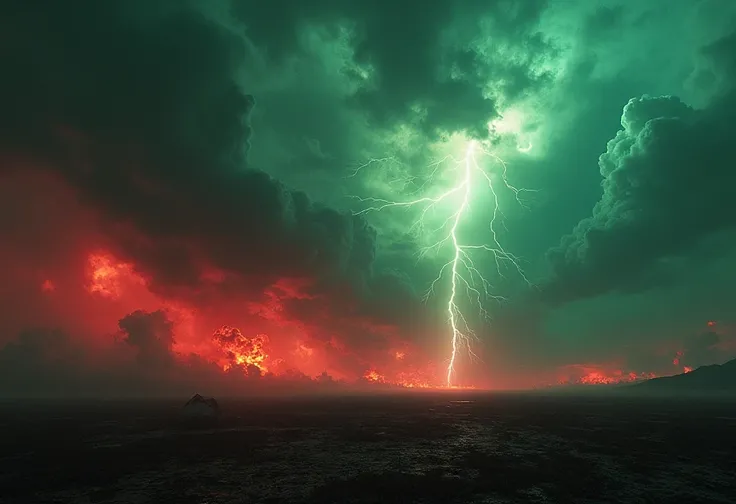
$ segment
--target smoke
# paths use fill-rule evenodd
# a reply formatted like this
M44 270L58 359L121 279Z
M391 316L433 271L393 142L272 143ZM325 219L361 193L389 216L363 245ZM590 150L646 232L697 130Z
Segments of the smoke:
M137 359L141 365L155 367L171 365L174 340L173 325L164 312L160 311L149 313L139 310L125 316L118 324L122 334L122 341L137 350Z

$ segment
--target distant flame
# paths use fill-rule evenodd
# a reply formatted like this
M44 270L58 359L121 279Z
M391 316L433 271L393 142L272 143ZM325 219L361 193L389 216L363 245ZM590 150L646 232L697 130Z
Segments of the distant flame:
M41 288L42 292L44 292L48 293L53 292L57 289L55 285L52 281L47 279L41 284Z
M263 372L267 372L266 362L268 358L265 348L268 346L268 336L263 334L258 334L252 337L246 337L239 329L228 326L223 326L213 333L213 340L225 351L227 358L227 362L223 364L223 369L228 370L234 365L248 366L249 365L255 366Z
M418 368L414 367L399 372L393 373L388 376L379 372L376 368L371 368L362 376L367 382L386 384L407 388L445 388L438 385L438 381L436 377L435 370L431 365L424 368Z
M382 383L386 382L384 376L380 374L374 369L370 369L365 373L364 378L371 382Z
M567 371L571 374L558 380L558 384L563 385L575 384L588 385L610 385L622 383L627 383L655 378L656 374L649 372L641 372L639 373L631 371L626 372L620 369L607 370L600 366L592 365L571 365L566 367Z
M585 384L612 384L624 382L634 381L638 379L638 375L632 372L628 373L624 373L619 370L610 375L605 375L600 372L592 372L580 378L580 383Z
M431 388L434 386L426 378L417 373L403 372L405 373L400 373L397 377L397 384L403 387L410 388Z

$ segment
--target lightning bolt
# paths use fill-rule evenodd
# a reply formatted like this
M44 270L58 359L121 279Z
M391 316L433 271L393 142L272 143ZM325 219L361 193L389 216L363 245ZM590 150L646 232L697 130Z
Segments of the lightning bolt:
M465 348L473 359L478 357L472 350L472 343L477 337L461 307L460 298L463 293L476 305L482 318L491 319L484 306L484 300L504 301L504 296L492 293L492 284L476 266L472 256L474 252L484 251L494 259L497 273L500 278L504 278L504 270L510 267L526 284L531 285L520 265L518 258L504 249L499 240L497 228L502 222L503 213L500 206L497 188L502 188L511 192L520 206L527 208L521 197L522 193L534 191L514 187L507 179L507 165L505 161L487 149L478 141L472 140L467 142L462 158L447 156L431 163L428 167L431 171L428 177L415 193L421 192L443 166L451 165L458 173L459 177L455 185L439 195L432 197L426 196L407 201L392 201L373 197L365 198L354 196L358 201L371 205L354 213L358 215L395 208L422 207L419 217L412 225L412 229L423 230L426 215L440 203L454 196L458 198L453 210L436 231L446 230L443 237L431 245L420 249L420 258L431 251L439 251L446 243L452 246L451 259L442 265L437 276L431 283L425 296L425 300L435 293L435 286L450 272L450 291L446 306L451 332L451 352L447 368L446 385L452 388L456 372L456 364L460 350ZM490 241L484 244L476 245L463 242L460 237L460 228L470 207L474 184L478 181L486 182L489 190L492 206L492 216L489 223ZM371 166L399 162L391 157L370 160L352 170L350 177L358 175L362 170ZM487 165L479 163L478 157L486 158L501 168L496 173L490 172ZM407 179L394 181L407 184L415 181L414 176Z

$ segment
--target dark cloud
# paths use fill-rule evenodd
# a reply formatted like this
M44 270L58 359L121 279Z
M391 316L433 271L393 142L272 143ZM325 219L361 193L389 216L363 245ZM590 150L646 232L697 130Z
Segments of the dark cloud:
M591 14L587 18L583 28L584 35L589 38L598 38L604 36L614 35L615 31L621 29L622 25L625 21L626 17L626 9L621 5L613 6L600 6Z
M549 253L556 277L547 288L547 294L561 300L597 295L614 290L637 290L655 285L667 277L667 259L685 254L701 240L715 232L731 228L736 224L736 209L730 194L736 180L733 168L736 157L730 145L735 134L736 96L733 88L726 90L705 109L695 110L673 96L634 98L625 106L621 122L622 127L599 160L604 195L594 208L592 216L585 219ZM735 34L707 48L709 56L716 55L721 71L732 72L734 48Z
M251 133L249 117L256 100L248 94L247 68L242 67L249 49L243 26L221 22L214 13L190 7L190 3L121 1L101 2L78 2L74 10L53 2L16 2L6 19L5 46L16 48L2 84L2 130L14 133L4 137L9 148L42 159L45 165L61 172L78 190L83 201L100 211L112 249L123 259L131 259L153 288L166 295L194 295L202 292L204 275L213 268L225 273L224 285L252 298L280 278L310 279L323 294L343 284L355 286L340 293L371 295L376 232L362 218L321 206L246 163Z
M735 36L720 39L701 52L693 73L685 55L720 29L669 39L698 8L661 1L636 8L617 1L602 9L583 1L550 5L544 0L403 1L299 0L212 2L201 0L79 0L72 6L50 0L4 1L0 25L0 51L4 72L0 85L0 259L15 266L0 291L0 302L12 312L0 319L0 336L6 340L22 327L58 324L82 340L111 330L124 312L114 353L105 362L119 362L114 373L106 373L70 339L40 330L3 349L5 362L18 360L15 371L29 380L52 368L44 382L75 387L86 380L115 389L130 381L142 391L160 379L164 389L174 380L222 378L222 370L203 358L173 355L225 323L243 329L231 344L248 346L260 331L270 334L274 357L292 354L297 343L318 350L336 374L360 375L371 362L396 352L395 338L409 339L421 346L408 359L436 347L435 361L448 350L444 286L424 305L419 300L445 257L415 257L425 238L407 232L411 213L371 215L374 226L342 209L352 204L345 194L402 199L412 188L394 182L405 177L420 186L427 178L428 143L456 130L485 135L486 121L511 106L534 149L524 154L514 152L515 137L493 144L509 162L513 183L540 190L546 211L532 211L521 221L510 216L501 241L525 260L549 247L598 201L596 171L582 175L575 166L590 166L617 129L616 120L627 98L619 132L599 161L604 193L593 212L549 253L555 277L541 292L558 301L664 285L704 238L733 227L731 140L734 121ZM613 331L594 330L605 309L571 305L560 314L552 304L512 296L509 304L488 306L494 317L490 326L471 313L468 322L491 350L482 366L512 375L593 353L596 346L614 351ZM97 249L131 265L146 283L114 300L87 293L88 254ZM367 159L391 154L403 166L362 172L360 177L337 178ZM466 237L481 240L488 232L479 200ZM502 294L518 293L511 277L493 282ZM586 331L595 332L598 341L562 343ZM161 307L181 310L175 331ZM588 316L578 328L548 327L556 314L559 327ZM721 317L721 313L690 309L690 317ZM199 308L190 327L183 322L187 308ZM478 258L477 267L494 276L493 266ZM692 31L704 31L708 19L697 18ZM53 280L54 292L40 287Z
M536 29L547 0L532 0L521 3L476 0L463 2L444 0L429 2L417 0L402 1L355 2L348 0L320 0L312 2L282 0L268 3L251 1L235 3L236 16L248 27L247 32L257 46L263 47L267 54L276 59L292 57L301 50L300 31L311 26L326 26L333 30L346 29L350 31L355 60L346 70L358 83L358 90L351 98L352 105L369 116L373 125L390 126L396 123L411 122L431 135L461 131L486 137L488 120L497 115L497 97L513 98L545 84L548 76L532 66L552 50ZM509 56L509 46L525 49ZM491 38L493 43L486 48L480 39ZM485 35L483 23L491 35Z

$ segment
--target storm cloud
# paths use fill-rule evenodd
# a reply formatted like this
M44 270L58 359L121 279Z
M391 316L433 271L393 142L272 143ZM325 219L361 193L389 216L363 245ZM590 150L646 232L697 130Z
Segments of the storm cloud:
M234 14L246 27L246 32L256 45L265 47L269 56L278 59L290 58L304 48L300 37L306 27L324 25L333 30L343 30L351 45L354 58L344 70L358 87L347 104L366 112L372 122L383 128L403 122L415 123L430 136L465 131L482 138L487 137L487 122L498 114L498 99L510 100L546 85L549 77L539 64L552 49L537 28L540 16L547 4L546 0L536 0L515 4L498 1L455 2L446 0L429 3L413 0L402 2L353 2L346 0L322 0L306 3L291 0L273 2L237 2L234 6ZM482 39L485 33L493 33L493 45ZM513 51L522 46L529 51Z
M271 371L296 376L359 377L380 368L404 378L429 360L442 377L451 345L447 313L453 241L447 235L458 202L450 198L429 211L419 206L364 212L371 202L429 201L458 184L459 160L473 138L493 153L479 162L487 177L475 179L458 233L474 271L456 283L460 311L474 333L475 361L463 352L459 366L468 383L509 387L532 385L566 366L592 362L637 362L633 373L646 373L655 353L668 367L675 352L702 353L699 364L724 358L726 333L704 351L688 340L709 319L728 325L733 316L727 266L733 253L732 148L736 107L736 8L726 0L629 2L485 1L271 1L80 0L72 6L49 0L5 1L0 24L3 77L0 83L0 260L9 266L0 290L2 359L28 363L27 382L51 369L72 384L91 376L119 391L132 379L142 391L153 376L184 384L186 375L237 380L269 374L239 369L244 358L233 350L223 365L223 345L249 346L256 335L268 334ZM498 260L500 247L517 258L524 274ZM92 272L91 257L108 269ZM222 339L222 326L238 338ZM103 381L105 366L117 371Z
M606 152L599 159L603 193L591 216L583 220L549 254L557 278L550 288L548 295L565 299L599 295L612 290L635 290L651 287L666 279L668 259L686 254L704 238L716 232L733 228L736 223L736 209L730 194L736 180L733 169L736 159L730 144L736 132L736 90L726 78L728 85L705 109L695 109L674 96L632 98L624 108L621 123L622 128L608 144ZM703 50L718 74L730 76L733 72L736 35L732 35Z
M174 2L160 2L154 10L145 2L84 2L72 11L52 2L43 6L19 3L7 21L15 27L8 34L17 50L3 92L9 112L4 117L5 140L24 139L9 146L23 154L41 157L46 166L59 171L78 190L81 200L99 211L115 253L130 260L155 289L169 296L200 296L204 290L249 291L252 299L279 279L310 280L308 289L351 291L353 299L371 295L376 232L361 218L314 203L303 193L289 189L263 171L249 165L247 156L251 133L249 117L256 100L247 92L248 78L243 62L251 49L242 25L227 26L217 13ZM224 273L220 287L203 286L208 268ZM32 151L23 144L31 138L34 142Z

